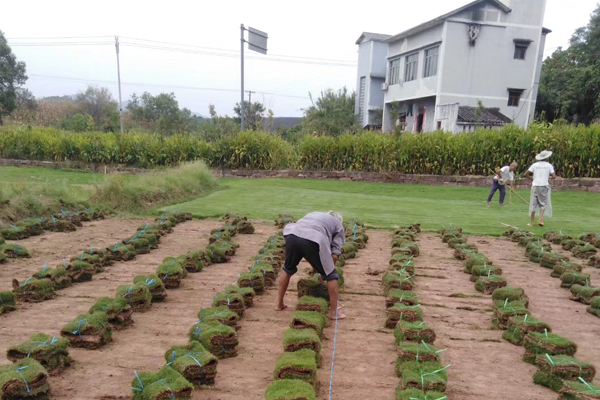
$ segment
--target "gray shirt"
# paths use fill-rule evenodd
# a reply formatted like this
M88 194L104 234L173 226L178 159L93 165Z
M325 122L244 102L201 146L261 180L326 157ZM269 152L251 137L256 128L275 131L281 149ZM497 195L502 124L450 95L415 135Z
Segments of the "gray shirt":
M320 259L326 274L328 275L333 272L335 268L331 254L341 255L341 248L344 243L345 237L345 232L342 223L336 218L328 213L320 212L311 212L295 223L291 223L285 226L283 234L286 235L292 234L296 236L319 244Z

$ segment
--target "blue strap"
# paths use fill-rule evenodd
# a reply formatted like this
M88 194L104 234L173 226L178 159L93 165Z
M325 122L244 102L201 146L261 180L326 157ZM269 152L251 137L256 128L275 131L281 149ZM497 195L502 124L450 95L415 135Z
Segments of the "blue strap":
M21 376L25 384L26 389L28 394L30 393L30 389L28 385L28 383L24 376L22 375L21 371L26 369L30 367L27 366L21 366L14 370Z
M134 371L134 374L139 383L140 387L139 388L133 387L131 388L135 391L143 392L144 388L144 386L137 372L138 371Z
M331 372L330 376L329 393L329 400L332 400L332 391L333 381L334 367L335 357L337 338L338 319L339 309L339 297L338 300L336 304L336 314L335 327L334 334L333 351L332 355Z
M72 332L74 335L78 335L80 339L81 337L81 332L80 334L81 325L88 320L84 319L80 319L79 322L78 326L76 330Z

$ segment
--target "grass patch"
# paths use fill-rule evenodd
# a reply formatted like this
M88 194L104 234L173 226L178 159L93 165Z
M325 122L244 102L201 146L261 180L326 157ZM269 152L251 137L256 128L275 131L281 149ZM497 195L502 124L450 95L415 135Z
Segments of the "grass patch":
M274 379L295 379L304 381L310 384L314 387L317 382L317 357L314 351L307 349L303 349L293 352L285 352L277 359L274 371Z
M176 399L191 399L193 387L179 372L169 366L165 366L159 371L155 373L149 372L142 372L132 380L132 385L133 393L132 400L149 400L175 398Z
M267 387L265 397L266 400L316 400L315 388L308 383L294 379L283 379L281 380L275 380Z
M362 182L348 182L327 180L267 178L263 179L220 179L219 183L226 189L183 204L182 208L200 217L220 215L233 209L249 217L274 220L282 210L297 217L316 209L336 209L351 218L355 217L367 223L391 228L393 223L412 223L417 220L421 222L424 229L431 231L442 225L459 224L467 233L499 235L505 230L499 223L524 226L527 222L527 206L516 202L511 206L486 208L484 204L490 188L470 188ZM595 229L594 221L600 218L600 209L596 206L598 195L591 192L553 192L553 202L560 205L560 213L546 222L546 230L558 226L561 230L579 234L584 231L591 231ZM529 197L529 190L517 190L522 196Z

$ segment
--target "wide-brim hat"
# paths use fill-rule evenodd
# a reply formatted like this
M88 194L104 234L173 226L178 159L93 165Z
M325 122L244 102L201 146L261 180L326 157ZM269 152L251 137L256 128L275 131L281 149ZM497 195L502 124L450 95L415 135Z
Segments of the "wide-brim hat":
M550 158L554 152L545 150L546 151L543 151L536 156L536 160L540 161L543 160Z

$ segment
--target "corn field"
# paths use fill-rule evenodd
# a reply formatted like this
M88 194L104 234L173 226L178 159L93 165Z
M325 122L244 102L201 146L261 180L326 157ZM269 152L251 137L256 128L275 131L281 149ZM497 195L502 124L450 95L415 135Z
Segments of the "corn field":
M7 158L53 161L77 161L89 163L123 164L145 168L176 165L182 162L201 159L214 168L271 170L285 168L304 170L386 172L444 175L489 175L491 170L514 161L519 162L521 171L535 161L535 155L546 148L555 152L550 160L559 176L567 178L586 177L600 178L600 125L582 126L533 124L527 131L511 126L498 130L481 130L471 133L453 135L448 133L408 134L397 136L367 132L336 137L305 137L296 147L277 136L266 133L246 132L209 143L191 135L175 135L167 137L141 133L114 134L96 133L71 133L50 128L9 126L0 129L0 157Z

